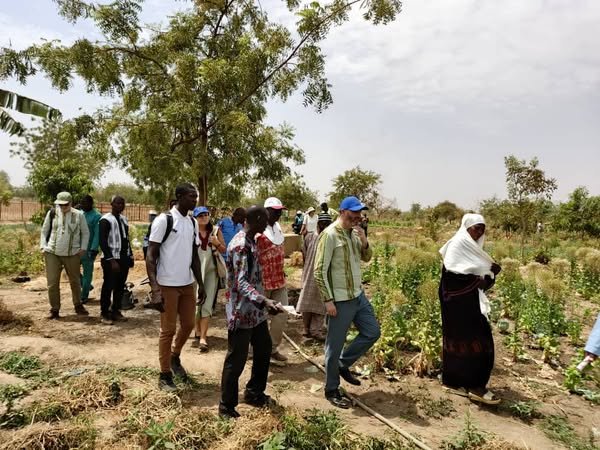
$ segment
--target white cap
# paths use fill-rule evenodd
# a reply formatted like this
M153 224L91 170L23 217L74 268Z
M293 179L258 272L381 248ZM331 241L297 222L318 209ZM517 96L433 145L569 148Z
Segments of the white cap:
M315 208L313 207L309 207L307 211L305 212L310 213L315 211Z
M264 205L265 208L270 208L278 210L285 209L286 209L278 198L274 197L270 197L265 200Z

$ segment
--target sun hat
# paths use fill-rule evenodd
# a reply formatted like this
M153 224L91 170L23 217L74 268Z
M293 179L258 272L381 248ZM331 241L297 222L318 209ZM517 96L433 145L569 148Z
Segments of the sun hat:
M369 208L361 202L356 196L350 196L343 199L340 205L339 210L349 210L355 212L364 210L368 210Z
M58 192L56 199L54 203L56 205L66 205L72 202L72 197L70 193L68 192L60 192L59 194Z
M270 197L265 200L264 205L265 208L271 208L277 210L287 209L278 198L274 197Z
M313 207L309 207L307 211L305 212L310 213L315 211L315 208Z
M201 214L209 214L209 211L207 207L203 206L199 206L193 209L193 216L196 217L197 217Z

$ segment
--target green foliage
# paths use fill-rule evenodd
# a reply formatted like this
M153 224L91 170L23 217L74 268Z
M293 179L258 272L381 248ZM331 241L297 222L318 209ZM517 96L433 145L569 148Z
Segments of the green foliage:
M597 449L592 434L587 442L579 436L578 436L573 427L564 417L556 416L552 415L547 417L540 423L540 427L546 436L555 442L560 442L567 448L574 450L590 450Z
M508 409L512 415L528 423L535 419L542 417L542 415L538 409L539 405L537 402L531 401L515 401L517 402L512 402L508 405Z
M187 10L172 14L166 27L143 26L139 20L141 5L140 0L117 0L108 4L88 4L72 0L57 0L60 14L71 22L90 19L103 36L95 42L82 37L67 47L56 41L45 42L20 51L5 48L0 55L0 79L14 77L21 83L39 71L44 72L55 88L64 91L71 86L74 73L82 78L88 91L117 97L113 107L103 112L103 121L97 126L106 132L105 142L115 138L120 148L119 160L138 183L154 191L168 194L179 179L197 180L200 193L199 203L206 203L209 195L212 204L222 204L221 199L213 196L228 186L239 193L249 180L279 180L290 173L289 165L303 163L303 152L293 144L293 131L289 125L273 126L266 124L266 102L273 99L286 100L300 89L304 105L321 112L332 103L330 86L325 75L325 58L319 45L331 29L349 20L353 6L362 9L363 17L375 24L384 24L395 19L401 8L401 0L381 0L358 3L333 0L327 3L287 2L288 9L297 16L296 29L269 20L260 3L237 0L225 2L193 2Z
M470 450L482 447L489 439L489 434L479 429L475 424L472 419L470 412L465 415L465 421L464 426L456 436L450 440L442 442L442 448L445 450Z
M110 202L112 197L115 195L121 195L128 204L137 204L148 205L155 204L158 200L149 192L132 184L112 182L101 188L96 188L91 194L96 202Z
M168 421L162 424L152 421L148 427L144 430L144 434L148 437L149 443L148 450L161 450L165 449L172 450L177 448L175 444L170 439L170 435L174 428L174 424L172 421Z
M364 203L371 208L375 209L379 208L380 200L379 184L381 183L381 175L373 171L363 170L358 166L354 168L347 170L332 180L333 185L333 189L328 195L330 205L339 205L343 198L350 196L356 196Z
M0 386L0 401L8 404L12 404L15 400L25 396L29 391L26 385L19 384L4 384Z
M316 208L318 202L316 192L310 190L306 184L302 176L296 174L284 177L281 181L266 184L258 188L256 195L257 199L264 201L267 198L273 196L279 198L286 207L294 214L294 211L299 210L304 211L311 206Z
M314 409L306 412L302 417L291 414L284 415L281 419L282 429L271 434L258 448L262 450L366 450L377 450L381 449L400 450L409 448L402 442L395 439L386 439L358 436L354 437L349 431L347 427L334 411L322 411Z
M434 207L432 213L435 218L451 223L456 220L460 220L464 213L464 211L455 204L447 200L440 203Z
M558 230L562 230L571 233L578 233L582 235L586 234L595 237L600 237L600 196L589 196L588 190L584 187L578 187L570 194L567 202L560 203L553 219L553 227Z
M52 377L52 372L44 367L38 357L28 355L20 352L12 351L0 354L0 370L10 374L12 374L21 378L42 381L47 380Z
M0 275L19 274L23 272L30 274L38 273L44 269L43 257L39 250L39 228L15 228L4 226L0 228Z
M0 206L9 204L10 200L14 195L13 187L10 183L10 179L8 175L5 171L0 170Z

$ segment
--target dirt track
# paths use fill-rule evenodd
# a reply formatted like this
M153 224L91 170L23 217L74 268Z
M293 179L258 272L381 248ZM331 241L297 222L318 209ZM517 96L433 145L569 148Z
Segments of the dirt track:
M48 309L45 290L45 279L41 278L22 285L6 282L0 288L0 297L10 309L18 314L31 316L35 323L25 334L3 334L0 346L2 351L23 349L48 361L59 360L82 366L92 366L108 363L117 365L158 367L157 353L158 313L138 307L125 313L130 321L110 326L101 325L99 319L99 302L95 298L87 304L91 316L84 318L74 315L67 282L62 284L63 318L59 321L46 321L44 317ZM422 379L411 376L401 376L401 382L390 382L379 375L363 381L362 387L344 386L367 404L409 432L422 437L431 447L437 447L443 440L452 436L463 427L465 413L469 410L479 427L515 444L532 449L564 448L549 441L539 429L512 417L506 409L479 407L460 397L446 395L437 379ZM491 381L493 390L508 400L538 400L543 404L541 411L545 414L568 415L570 420L582 432L600 426L600 416L592 406L577 396L571 396L558 386L559 373L532 363L510 366L501 354L496 356L496 367ZM317 408L328 409L333 408L323 397L321 373L314 373L312 367L286 343L283 351L291 357L287 368L271 367L268 391L285 406L301 409ZM226 332L222 297L213 321L209 339L210 351L204 355L187 345L182 352L182 361L189 371L212 381L215 388L213 394L197 399L198 405L216 409L219 396L218 387L226 346ZM379 435L390 431L385 425L356 408L338 411L354 431ZM129 279L136 284L135 295L142 301L146 290L138 285L145 275L143 265L138 261ZM289 321L288 333L296 342L300 342L300 321ZM430 410L436 404L454 409L449 416L437 418ZM98 297L102 277L97 267L91 297ZM297 270L289 279L290 289L297 289L299 275ZM317 360L322 361L322 351L318 346L306 349L316 354ZM242 404L239 409L242 414L249 408ZM248 367L242 378L248 376ZM8 382L0 378L0 383Z

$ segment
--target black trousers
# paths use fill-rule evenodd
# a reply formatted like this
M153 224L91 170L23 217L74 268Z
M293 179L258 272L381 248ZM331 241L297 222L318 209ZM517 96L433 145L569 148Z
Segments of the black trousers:
M111 266L111 261L106 261L103 257L101 260L101 265L103 272L103 282L100 301L101 305L101 314L104 316L109 316L111 312L115 312L121 309L121 302L129 270L129 266L127 258L123 258L118 260L120 271L118 272L113 272ZM111 302L111 295L112 297L112 305Z
M263 394L266 388L269 368L272 342L266 320L255 327L250 329L239 329L232 331L228 331L228 350L226 355L222 374L221 389L221 406L230 409L234 408L238 405L239 379L246 364L250 343L253 347L253 359L251 377L246 386L245 393L245 398L255 398Z

